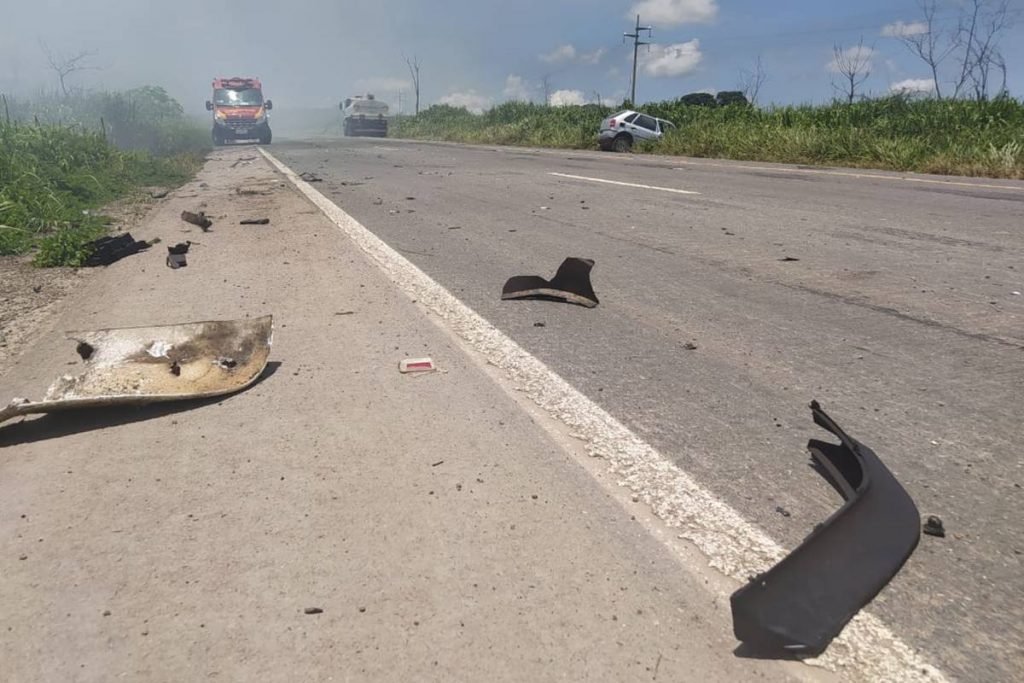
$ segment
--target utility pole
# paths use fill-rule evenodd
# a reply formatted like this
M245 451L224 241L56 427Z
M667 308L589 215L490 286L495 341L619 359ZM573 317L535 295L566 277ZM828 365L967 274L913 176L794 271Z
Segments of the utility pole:
M632 38L634 45L633 65L632 69L631 92L631 97L630 102L631 106L636 106L636 90L637 72L638 50L641 45L650 45L650 42L643 42L640 40L642 31L648 31L648 38L651 38L653 34L653 27L640 27L640 15L638 14L636 18L636 24L634 33L624 33L624 38Z

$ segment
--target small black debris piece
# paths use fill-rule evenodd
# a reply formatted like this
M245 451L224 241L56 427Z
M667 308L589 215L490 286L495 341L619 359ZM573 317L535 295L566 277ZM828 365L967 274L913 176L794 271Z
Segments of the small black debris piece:
M149 243L135 240L130 233L124 233L120 235L104 237L87 244L86 249L91 252L90 256L86 259L83 265L89 267L107 266L128 256L136 254L149 248Z
M268 225L270 222L269 218L254 218L252 219L244 219L240 221L240 225Z
M535 322L533 327L542 328L546 327L546 323L544 322Z
M683 346L684 349L692 351L698 349L698 347L695 343L691 342L686 342Z
M202 211L196 213L187 211L183 211L181 215L181 219L186 222L200 227L205 232L207 232L213 223Z
M172 375L177 376L181 376L181 369L180 365L177 361L173 361L170 367L170 371Z
M939 517L932 515L927 518L923 526L923 533L930 536L941 538L945 538L946 535L943 522Z
M780 262L797 262L801 260L799 258L791 257L788 256L783 258L779 259Z
M79 342L76 348L76 351L80 356L83 360L89 360L92 356L95 350L93 346L85 342Z
M323 179L316 174L311 172L303 172L299 177L303 180L309 183L323 182Z
M191 241L186 241L186 242L167 247L169 254L180 255L187 254L191 245Z
M848 435L815 402L810 405L815 423L835 436L840 443L813 440L807 445L818 471L842 496L846 503L776 565L730 596L735 637L763 656L808 656L822 653L847 624L896 575L918 545L922 520L911 497L871 449Z
M785 508L781 506L776 506L775 511L779 514L786 518L791 517L791 513Z
M323 609L316 607L308 607L304 609L304 614L309 615L317 615L323 613Z
M595 262L589 259L570 257L562 263L553 279L549 281L537 276L518 276L510 278L503 288L502 299L541 299L562 301L590 308L597 306L599 301L593 290L590 279L590 274Z

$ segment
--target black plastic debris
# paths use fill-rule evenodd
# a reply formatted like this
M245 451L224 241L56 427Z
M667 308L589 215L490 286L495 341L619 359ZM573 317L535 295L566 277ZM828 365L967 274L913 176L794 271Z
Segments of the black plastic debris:
M303 180L309 183L323 182L323 179L314 173L310 172L303 172L299 177Z
M183 211L181 215L181 219L186 222L200 227L205 232L207 232L213 223L202 211L195 213L187 211Z
M731 595L734 635L758 654L773 656L786 653L810 656L822 653L856 613L872 600L901 568L918 544L920 533L920 516L912 499L871 449L851 438L814 402L811 406L815 423L838 437L840 444L811 440L807 446L819 472L842 496L846 503L814 531L798 547L775 566Z
M939 517L932 515L927 518L923 526L923 533L930 536L941 538L945 538L946 534L943 521Z
M244 219L240 221L240 225L268 225L270 222L269 218L253 218L251 219Z
M778 260L781 262L798 262L801 260L798 258L793 257L787 256Z
M192 242L184 242L172 246L168 246L167 266L172 269L179 269L187 266L187 261L185 256L188 252Z
M120 235L104 237L89 243L86 247L90 254L83 264L87 267L107 266L117 261L145 250L151 246L148 242L135 240L130 233L124 233Z
M593 290L590 279L590 273L594 265L594 260L570 257L562 263L553 279L549 281L537 276L518 276L510 278L503 288L502 299L541 299L562 301L590 308L597 306L599 301Z

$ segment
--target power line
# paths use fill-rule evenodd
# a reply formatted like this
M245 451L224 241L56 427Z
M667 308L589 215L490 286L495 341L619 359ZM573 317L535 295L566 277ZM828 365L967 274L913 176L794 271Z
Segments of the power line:
M636 24L634 33L624 33L624 38L632 38L634 48L631 85L631 95L630 102L635 107L636 99L637 64L638 58L638 50L641 45L650 45L650 42L641 42L640 38L642 31L648 31L648 39L652 38L653 32L653 27L640 27L640 15L638 14L636 18Z

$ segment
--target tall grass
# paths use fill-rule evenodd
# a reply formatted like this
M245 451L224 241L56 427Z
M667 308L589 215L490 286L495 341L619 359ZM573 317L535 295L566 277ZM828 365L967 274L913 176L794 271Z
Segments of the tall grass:
M7 100L5 109L0 102L0 255L20 254L35 250L34 262L40 266L79 265L88 257L87 243L106 232L108 220L95 212L98 207L148 186L173 186L185 182L200 167L207 144L205 133L200 144L196 129L180 116L142 118L138 111L132 113L137 125L131 126L133 118L113 116L113 122L84 123L95 113L88 109L74 109L75 104L124 101L119 94L104 93L62 101L46 98L34 104ZM27 123L25 112L33 112ZM127 150L114 145L119 141Z
M705 157L813 164L829 164L923 172L1024 179L1024 104L1009 97L990 101L928 100L892 97L849 104L838 103L822 106L791 106L762 109L747 106L705 107L687 105L677 101L653 103L643 108L650 114L673 121L679 127L657 146L639 146L638 151ZM395 133L405 137L479 143L575 148L594 148L599 122L613 110L595 105L555 108L525 103L508 103L476 116L462 109L439 105L399 122Z

